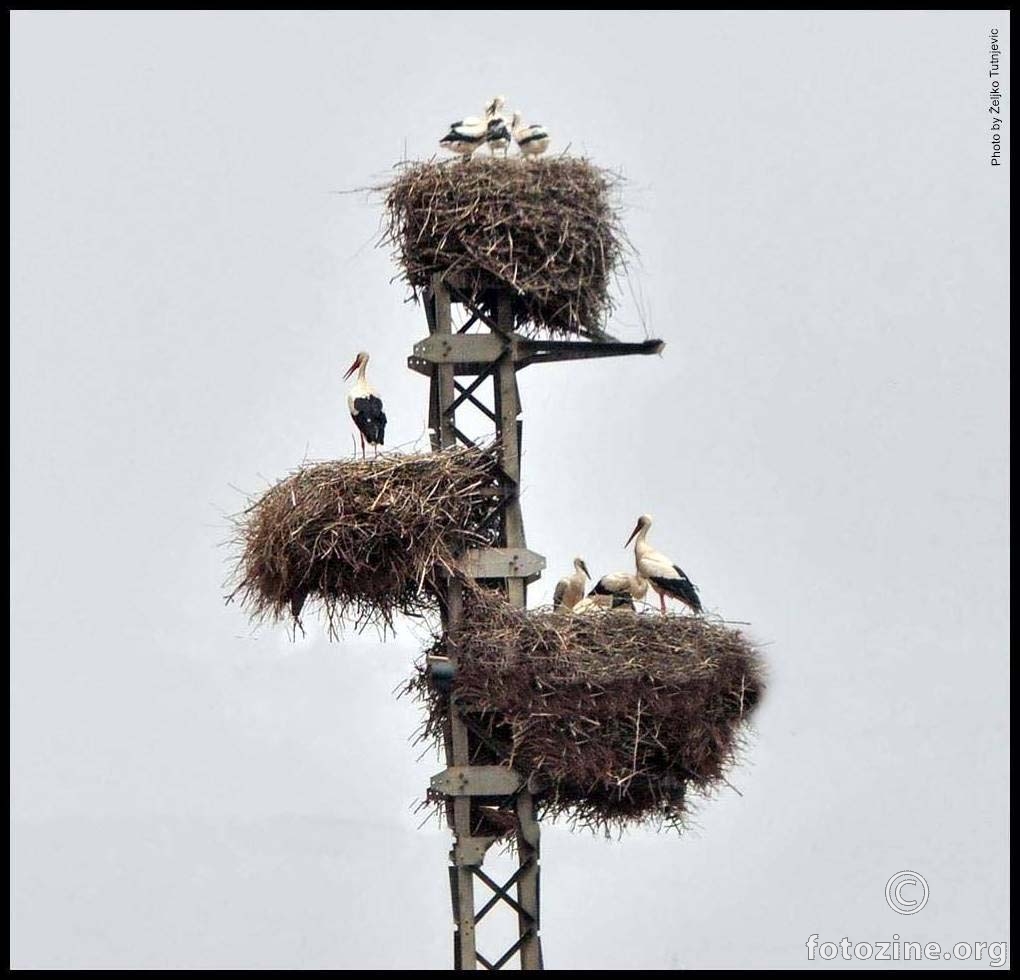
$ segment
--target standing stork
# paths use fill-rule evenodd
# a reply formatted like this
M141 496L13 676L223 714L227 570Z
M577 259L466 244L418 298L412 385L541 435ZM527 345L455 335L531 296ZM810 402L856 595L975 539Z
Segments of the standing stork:
M560 579L555 588L553 599L554 610L567 611L571 610L584 598L585 584L586 579L591 579L584 560L577 556L574 560L574 572Z
M550 136L547 130L539 124L525 125L519 112L513 112L510 129L523 157L531 157L540 155L546 151L550 142Z
M385 428L387 420L381 400L366 379L366 369L370 354L360 351L343 376L346 381L356 369L358 373L355 383L349 390L347 396L349 411L361 437L361 451L364 460L366 441L378 450L378 446L383 445Z
M679 600L696 613L702 612L702 605L695 586L681 568L666 556L652 547L647 541L647 535L652 522L651 516L646 514L639 517L635 527L625 545L626 548L634 539L635 562L638 575L648 580L653 588L659 595L662 615L666 613L665 599L667 595Z
M512 136L504 121L500 119L494 119L489 122L486 136L486 140L492 155L495 156L498 149L502 149L502 155L505 159L512 140Z
M492 134L506 129L507 121L501 112L506 99L502 96L494 96L484 107L482 117L466 117L450 124L449 131L439 142L441 147L463 156L467 159L482 145L488 143L493 154L502 139L502 134L497 142L492 139ZM505 146L509 147L510 137L508 130Z

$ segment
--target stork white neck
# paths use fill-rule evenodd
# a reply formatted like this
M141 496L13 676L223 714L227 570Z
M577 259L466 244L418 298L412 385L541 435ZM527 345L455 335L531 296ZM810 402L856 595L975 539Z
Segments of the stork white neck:
M650 519L641 521L635 531L634 540L634 553L636 562L644 555L655 550L652 547L647 541L647 536L652 523Z
M368 355L363 353L356 363L357 372L355 380L349 391L349 398L351 399L368 395L375 393L371 385L367 382L366 375L367 364L369 359Z

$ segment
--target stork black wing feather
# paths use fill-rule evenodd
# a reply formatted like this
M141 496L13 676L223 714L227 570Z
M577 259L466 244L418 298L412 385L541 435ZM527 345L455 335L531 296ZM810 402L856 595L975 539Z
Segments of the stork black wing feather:
M383 409L382 401L376 395L370 395L354 399L352 416L355 423L369 444L374 445L383 445L385 429L387 419Z
M702 612L702 605L696 588L679 566L674 565L678 578L652 577L651 581L664 591L678 599L698 613Z

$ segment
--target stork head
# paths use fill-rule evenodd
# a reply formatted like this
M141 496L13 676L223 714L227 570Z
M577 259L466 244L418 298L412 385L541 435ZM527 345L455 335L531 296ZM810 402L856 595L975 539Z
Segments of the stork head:
M501 95L497 95L490 100L486 105L486 115L491 117L495 115L505 106L505 97Z
M355 360L347 370L343 376L346 381L357 369L367 364L369 359L369 354L365 352L359 352L356 356Z
M520 124L522 120L521 112L515 110L512 115L511 122L511 130L516 129Z
M576 570L581 571L590 581L591 577L584 560L580 557L576 557L574 560L574 566Z
M645 514L639 517L634 528L625 544L625 547L629 546L632 540L642 531L647 529L652 523L651 515Z

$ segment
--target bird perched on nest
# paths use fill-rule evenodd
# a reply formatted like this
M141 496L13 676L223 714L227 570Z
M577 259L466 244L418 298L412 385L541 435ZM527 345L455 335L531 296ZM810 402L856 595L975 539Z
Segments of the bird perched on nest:
M512 140L512 136L510 131L502 120L493 119L489 124L486 137L486 141L491 153L495 156L498 150L502 150L502 154L505 159Z
M629 602L632 609L634 601L642 601L647 593L649 585L648 580L640 575L626 572L609 573L602 577L588 593L588 597L597 603L606 607L615 606L617 598Z
M647 535L652 522L651 515L640 515L635 527L627 541L625 547L633 540L636 567L638 575L648 580L659 596L662 615L666 614L665 599L667 595L680 601L696 613L702 612L702 606L696 587L678 565L669 558L652 547L647 541Z
M571 611L575 615L580 615L597 613L602 614L610 612L634 612L635 608L632 600L622 595L606 596L595 596L589 595L578 602Z
M539 124L527 125L523 122L520 112L513 112L510 128L512 135L520 150L522 157L526 158L540 155L546 151L550 142L550 136L547 130Z
M501 96L496 96L485 105L482 117L466 117L451 124L448 132L439 142L441 147L468 158L481 146L489 142L490 134L499 133L499 141L502 140L502 131L507 129L507 121L501 112L506 100ZM490 149L494 154L497 146L490 143ZM508 132L506 146L509 146L510 137Z
M591 578L583 558L577 556L574 560L574 572L560 579L554 591L553 601L554 609L561 611L571 610L580 602L584 595L586 579Z
M349 411L361 437L362 458L365 458L365 441L376 448L384 443L384 436L387 420L381 400L366 379L366 369L370 354L359 351L354 361L344 374L345 381L357 370L357 378L347 395Z

